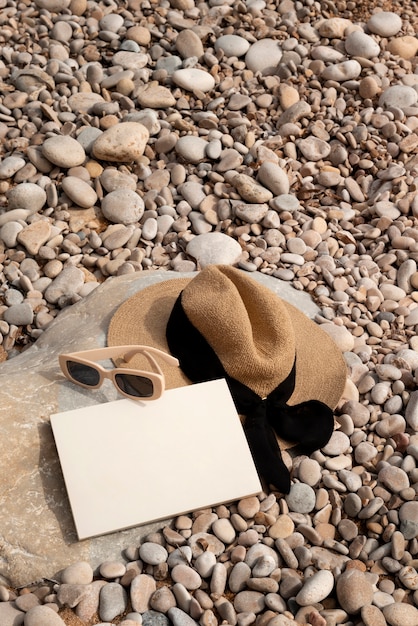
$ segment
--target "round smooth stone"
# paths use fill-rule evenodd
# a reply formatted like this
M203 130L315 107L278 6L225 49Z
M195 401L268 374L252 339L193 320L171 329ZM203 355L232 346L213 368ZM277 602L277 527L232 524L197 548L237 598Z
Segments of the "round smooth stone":
M171 576L174 582L182 584L186 589L190 590L194 590L199 588L202 582L201 577L196 570L188 566L189 565L177 564L171 571Z
M347 35L345 42L345 49L349 55L369 59L379 56L380 50L379 44L369 35L361 31L353 31Z
M302 483L296 483L291 486L290 493L286 495L285 499L290 510L297 513L309 513L315 508L315 491L309 485Z
M173 82L180 87L189 91L199 90L205 93L211 91L215 85L215 80L211 74L202 70L195 68L182 68L174 71L172 75Z
M407 422L410 427L416 431L418 430L418 391L413 391L410 395L409 401L405 413L405 417Z
M365 441L361 442L356 446L354 454L356 462L361 465L365 463L369 463L371 461L377 456L378 452L376 448L369 442Z
M128 621L127 625L125 620L121 622L121 626L138 626L138 624L142 624L142 626L169 626L170 622L167 616L155 610L151 610L143 613L142 615L138 613L134 614L135 618L136 619L132 619L132 625Z
M114 223L118 223L128 225L139 221L144 213L144 201L137 193L129 189L116 189L104 197L101 203L101 208L104 216L110 221Z
M418 535L418 502L414 501L410 501L403 504L399 511L399 519L401 520L400 529L405 539L412 539Z
M153 594L150 600L150 604L151 608L161 613L165 613L172 607L176 606L176 600L174 595L170 588L166 586L163 586L156 590Z
M259 558L254 565L252 572L252 577L261 579L259 578L267 579L270 575L276 568L276 561L270 555L266 555ZM262 591L262 589L253 587L254 590Z
M292 519L287 515L283 514L278 517L276 521L269 529L269 536L274 539L290 537L294 530L294 523Z
M288 177L285 171L276 163L269 161L264 161L261 165L257 173L257 180L268 189L276 196L289 193L290 185Z
M408 589L415 591L418 589L418 573L416 569L411 566L405 566L397 574L402 584Z
M304 139L300 139L295 142L298 148L302 153L304 157L310 161L314 161L315 162L328 157L331 151L329 143L317 137L311 136Z
M237 562L233 567L231 571L229 576L228 583L229 588L232 593L237 593L245 589L247 582L250 578L252 574L251 569L246 563L242 562Z
M8 210L21 209L27 209L31 214L39 212L44 206L47 199L47 195L44 189L35 183L27 182L18 184L7 193L8 205Z
M70 200L82 208L89 208L95 205L97 198L97 194L91 185L76 176L66 176L62 182L62 188Z
M408 476L405 471L398 467L389 465L380 470L378 474L378 481L389 489L394 493L398 493L405 489L409 488L409 480Z
M416 105L418 98L418 92L412 87L404 85L394 85L386 88L382 93L379 99L379 106L386 108L393 107L401 109L414 106Z
M332 65L326 66L322 73L320 77L324 80L332 80L338 82L342 82L355 79L359 77L361 73L362 68L359 62L354 59L350 59L352 60L344 61Z
M383 37L390 37L395 35L402 29L402 19L398 14L388 11L382 11L374 14L369 18L366 24L368 30Z
M148 241L152 241L156 237L158 230L158 221L154 218L148 218L144 223L142 229L142 238Z
M300 481L313 487L318 484L321 478L321 467L317 461L309 458L303 459L298 468L298 477Z
M255 496L241 499L238 503L237 508L239 514L246 519L252 519L260 510L260 503L259 499Z
M235 56L240 57L246 54L249 49L251 45L248 40L243 37L236 35L230 34L220 36L214 43L214 49L217 51L222 49L227 57Z
M348 329L343 326L338 326L332 323L324 323L319 326L323 330L331 337L338 346L342 352L349 352L353 349L354 345L354 338L348 330Z
M72 297L75 293L79 293L84 284L84 273L78 268L74 266L67 266L62 271L50 284L46 289L44 293L44 297L48 302L53 304L58 302L61 298ZM86 570L86 572L91 571L87 567L88 564L79 566L75 565L73 566L77 572ZM62 580L62 575L61 577L62 582L69 582L66 580ZM71 566L63 571L66 572ZM77 584L78 580L74 582Z
M139 557L146 563L153 565L157 565L166 562L168 557L168 553L164 546L151 542L144 542L139 549Z
M94 142L92 149L93 156L104 161L129 163L137 161L143 154L149 138L149 131L144 125L138 122L127 121L118 123L104 131Z
M192 551L190 547L186 545L179 548L177 548L170 553L167 559L168 566L171 568L178 564L184 564L185 562L190 563L192 559Z
M391 626L415 626L418 622L418 609L412 605L401 602L396 602L383 607L382 611L387 622Z
M140 53L132 51L122 49L113 55L112 60L113 65L121 66L124 70L128 70L137 71L143 68L147 65L148 59L147 55Z
M42 145L42 155L52 163L60 167L67 168L75 167L83 164L86 158L86 154L81 144L75 139L67 135L48 137Z
M18 222L11 221L3 225L0 229L0 238L3 242L8 248L15 248L17 241L17 236L24 227Z
M144 613L149 607L149 601L156 589L156 582L154 578L146 574L138 574L132 581L130 591L130 598L133 610L139 613Z
M208 578L212 573L213 569L216 564L216 557L211 551L207 551L200 555L199 555L195 561L194 565L199 575L203 578Z
M230 182L236 189L241 197L246 201L253 204L260 204L265 203L272 199L273 195L271 191L265 187L259 184L250 176L243 174L237 174L232 178Z
M337 456L346 453L350 446L350 439L346 434L339 430L335 430L332 434L327 444L322 448L322 452L327 455L333 456Z
M173 607L168 610L167 615L170 620L174 626L198 626L198 623L193 619L184 611L177 607Z
M126 567L124 563L117 561L106 561L101 564L99 569L100 575L107 579L118 578L122 576L126 573Z
M245 559L245 563L251 568L255 565L258 559L268 556L272 557L275 563L276 568L278 565L278 557L277 552L267 545L256 543L249 548L246 555Z
M221 518L212 523L212 531L217 537L222 542L227 545L233 543L236 537L236 533L234 528L229 519L225 518Z
M342 469L339 473L339 478L346 486L348 490L352 492L356 492L362 485L362 480L360 476L354 472L348 470Z
M32 324L34 317L34 312L32 306L28 303L24 302L20 304L15 304L11 306L5 311L3 315L3 319L10 324L13 324L17 326L24 326Z
M132 175L119 171L113 168L106 168L100 176L100 182L104 189L108 192L115 191L116 189L125 188L135 191L137 183L136 178Z
M61 583L72 584L90 584L93 580L93 571L91 565L87 562L80 561L82 562L77 562L70 565L63 570L60 577Z
M386 49L393 54L399 56L404 59L411 59L417 55L418 49L418 42L416 37L410 35L406 35L401 37L397 37L389 41L386 46Z
M359 613L362 607L372 603L373 595L373 587L369 580L362 571L355 569L349 569L342 573L337 580L336 589L338 600L342 608L350 615L355 615Z
M99 614L100 617L103 621L110 622L116 617L124 612L127 606L127 592L121 584L115 582L111 582L103 586L100 591Z
M318 31L322 37L331 38L338 38L340 39L344 37L346 33L348 27L352 25L348 19L337 17L333 17L324 20L320 23Z
M9 156L2 160L0 164L0 180L8 179L12 177L22 168L26 165L26 161L23 158L15 156Z
M264 594L256 591L251 591L245 590L236 594L233 603L235 609L237 613L250 612L256 614L261 613L265 606L265 598Z
M122 16L116 13L109 13L100 19L99 24L101 30L110 31L115 33L124 25L124 20Z
M238 218L247 223L252 224L257 224L261 222L267 214L268 210L268 205L265 203L254 203L251 202L247 203L238 204L235 208L235 214ZM265 254L270 254L273 252L270 250L265 252Z
M195 236L186 246L186 252L198 261L201 267L212 264L228 264L232 265L236 263L241 255L242 251L240 244L235 240L223 233L217 232L210 232Z
M28 611L25 615L24 622L25 626L65 626L65 623L59 615L55 611L50 608L46 606L35 606Z
M196 57L199 59L203 56L204 50L202 42L200 37L193 30L189 29L184 29L178 33L175 42L175 47L177 51L183 59L187 59L191 57Z
M70 24L67 22L59 20L54 25L50 32L51 38L55 40L60 42L65 43L69 42L73 34L73 30Z
M189 135L185 135L180 137L176 143L175 148L176 153L189 163L198 163L206 158L206 150L208 143L204 138Z
M277 67L282 57L282 51L278 44L277 40L267 38L259 40L252 44L245 56L245 62L248 69L255 73L260 71L264 76L273 75L277 72Z
M307 578L301 590L297 594L295 600L301 606L306 606L315 604L322 601L324 599L330 594L334 586L334 575L328 570L317 571L312 577Z

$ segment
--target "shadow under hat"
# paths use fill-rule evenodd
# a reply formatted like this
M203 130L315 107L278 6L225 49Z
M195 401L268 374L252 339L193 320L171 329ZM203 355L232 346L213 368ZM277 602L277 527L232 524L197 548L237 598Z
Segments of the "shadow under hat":
M149 345L170 353L179 359L180 369L161 363L168 389L225 377L239 415L243 416L243 427L258 471L265 483L283 493L289 493L291 476L282 459L277 438L300 445L302 452L309 454L325 445L333 432L334 422L333 412L343 392L346 380L346 366L338 346L321 328L303 313L241 270L228 265L209 265L192 278L167 280L147 287L125 301L117 310L110 322L107 340L109 346L133 344ZM130 360L129 367L143 368L144 364L139 355Z

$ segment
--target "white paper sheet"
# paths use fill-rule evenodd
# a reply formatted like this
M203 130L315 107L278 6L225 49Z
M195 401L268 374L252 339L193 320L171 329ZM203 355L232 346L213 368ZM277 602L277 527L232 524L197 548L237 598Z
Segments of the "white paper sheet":
M145 402L124 399L51 415L51 423L79 540L100 535L232 501L259 493L262 489L242 427L226 382L222 379L188 386L166 391L157 401Z

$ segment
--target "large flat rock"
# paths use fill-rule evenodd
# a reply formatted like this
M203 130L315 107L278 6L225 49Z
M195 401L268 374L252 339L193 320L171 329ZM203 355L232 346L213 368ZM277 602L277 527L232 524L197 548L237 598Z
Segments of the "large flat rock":
M105 385L105 391L90 392L74 385L63 378L58 363L58 355L62 352L96 348L105 346L107 328L113 313L124 300L145 287L158 281L194 275L160 271L151 271L109 279L80 302L62 311L42 336L27 350L0 365L0 555L0 582L17 586L25 585L43 578L55 578L61 569L77 561L87 561L95 568L106 560L120 558L121 552L130 545L138 545L142 537L164 524L160 522L78 542L49 421L50 414L117 399L116 393L111 385ZM295 290L285 282L254 272L253 277L305 312L311 318L319 311L307 294Z

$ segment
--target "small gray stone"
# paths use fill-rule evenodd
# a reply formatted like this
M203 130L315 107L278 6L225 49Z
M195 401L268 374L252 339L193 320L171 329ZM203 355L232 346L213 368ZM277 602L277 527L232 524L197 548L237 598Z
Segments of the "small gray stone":
M282 51L277 40L267 38L263 38L251 44L251 46L245 56L245 62L247 67L254 73L259 71L265 76L272 75L277 72L277 67L282 57Z
M345 48L348 54L352 56L370 59L374 57L378 57L380 52L380 47L376 40L369 35L359 30L355 30L347 35L345 42Z
M327 66L322 72L321 77L324 80L333 80L337 82L342 82L358 78L361 73L362 68L359 62L354 59L350 59L352 60L344 61Z
M144 201L140 195L130 189L118 188L106 195L102 200L101 207L104 215L110 222L117 223L128 225L138 222L141 218L144 212Z
M297 594L295 599L298 604L302 606L314 605L328 597L334 586L334 577L332 573L327 570L317 572L306 580L302 588Z
M198 623L194 620L184 611L177 607L173 607L168 610L167 614L169 618L172 622L174 626L198 626Z
M24 623L25 626L65 626L65 623L59 615L55 611L50 608L46 606L37 606L32 608L25 614Z
M51 303L56 303L63 297L71 298L75 293L76 295L84 284L84 273L78 268L73 266L69 266L64 268L60 274L55 278L45 291L44 295L46 300Z
M127 605L127 595L126 591L122 585L116 582L112 582L103 586L100 592L99 613L100 618L104 621L110 621L125 612Z
M27 209L31 214L39 212L45 204L47 198L45 190L35 183L26 182L19 184L10 190L7 194L9 210L16 209Z
M313 510L315 503L315 492L309 485L302 483L296 483L291 486L289 494L285 498L290 510L299 513L308 513Z
M368 20L366 24L369 31L384 37L390 37L395 35L402 29L402 19L398 14L388 11L381 11L373 14Z
M184 68L173 71L172 78L174 83L185 90L192 91L196 89L203 92L203 93L211 91L215 85L215 80L211 74L201 69L193 68Z
M418 97L418 92L412 87L404 85L393 85L384 90L379 99L379 106L388 108L391 107L395 107L402 109L413 106L417 103Z
M342 573L337 580L336 589L338 600L342 608L350 615L355 615L359 613L362 607L372 603L373 595L373 587L364 573L356 569L350 569Z
M11 178L22 168L26 165L26 161L22 157L14 156L9 156L4 158L0 164L0 180Z
M193 163L198 163L205 159L205 153L207 145L207 141L202 138L189 135L184 135L178 139L175 148L176 153L183 158L186 162Z
M220 232L209 232L211 233L201 234L196 236L188 243L186 249L187 253L197 260L202 268L211 264L223 264L234 265L238 260L242 252L241 247L237 241Z
M34 318L34 314L33 309L29 303L24 302L20 304L15 304L11 306L4 312L3 319L9 323L18 326L23 326L32 324Z
M227 57L234 56L240 57L246 54L250 46L250 42L242 36L231 34L220 36L215 42L214 46L215 50L223 50Z
M86 156L85 152L81 144L75 139L67 135L61 136L57 135L46 139L42 146L42 154L52 163L60 167L67 168L75 167L83 164L85 160Z

